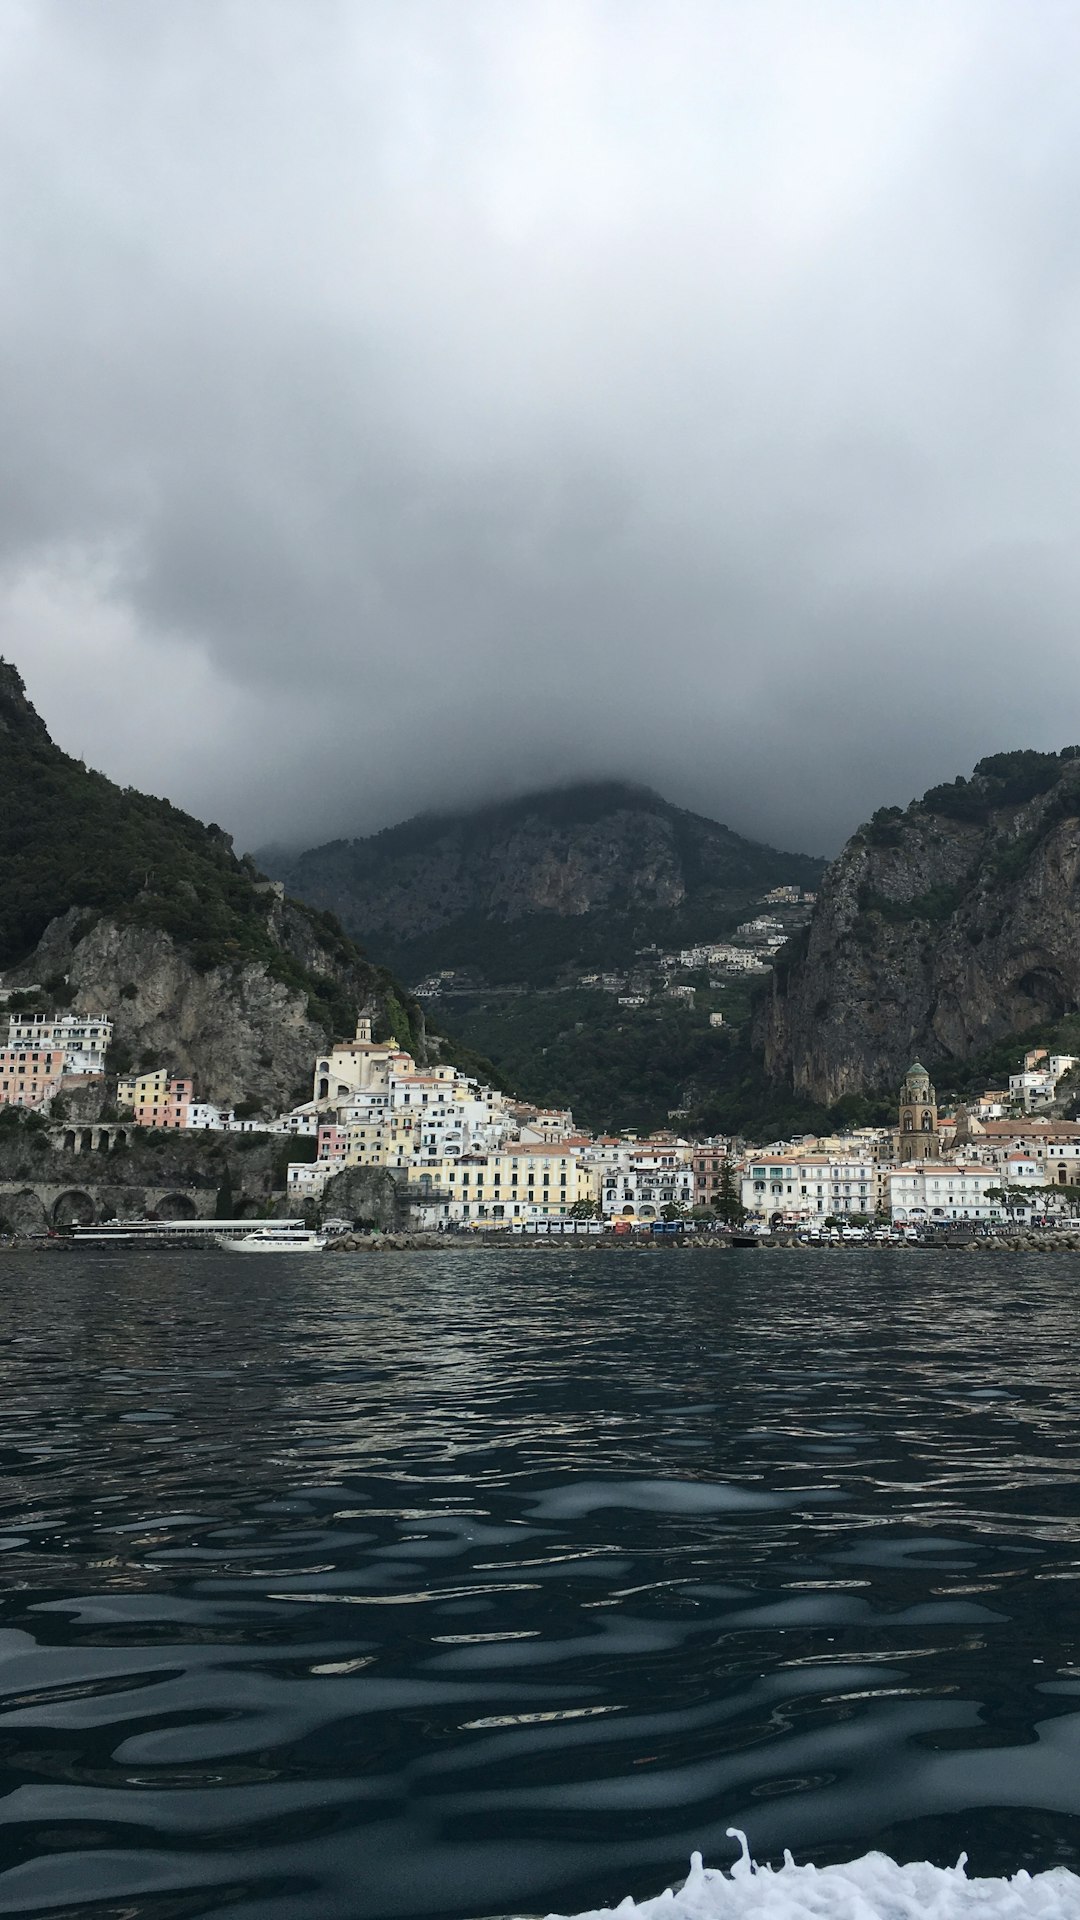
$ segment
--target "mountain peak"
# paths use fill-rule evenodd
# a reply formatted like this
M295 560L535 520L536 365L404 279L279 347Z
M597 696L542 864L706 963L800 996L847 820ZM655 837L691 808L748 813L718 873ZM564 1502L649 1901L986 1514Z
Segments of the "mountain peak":
M606 953L610 945L600 927L610 921L619 951L648 923L643 938L667 940L741 918L741 911L778 883L815 887L823 863L754 844L719 823L675 806L646 786L608 779L559 786L453 813L420 815L366 838L328 843L277 867L294 895L333 912L376 951L414 972L483 954L483 972L492 975L499 930L516 928L515 949L530 940L548 956L548 973L581 945Z
M46 727L27 696L23 678L13 663L0 656L0 729L6 732L17 732L27 735L35 735L40 740L48 741L49 737Z

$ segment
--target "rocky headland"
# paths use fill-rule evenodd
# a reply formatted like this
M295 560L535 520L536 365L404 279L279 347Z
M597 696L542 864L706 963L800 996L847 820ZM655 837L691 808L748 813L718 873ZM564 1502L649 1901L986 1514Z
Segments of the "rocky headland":
M771 1079L825 1106L848 1094L893 1088L916 1056L932 1063L968 1060L994 1042L1043 1028L1080 1005L1080 749L1057 755L1026 752L996 755L979 763L972 778L933 789L906 809L883 808L854 835L825 875L810 925L781 957L757 1016L756 1035Z

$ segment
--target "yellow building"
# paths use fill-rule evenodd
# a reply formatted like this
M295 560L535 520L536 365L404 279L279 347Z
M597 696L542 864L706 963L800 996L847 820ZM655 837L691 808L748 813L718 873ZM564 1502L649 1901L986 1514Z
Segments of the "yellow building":
M363 1121L346 1123L343 1129L345 1143L344 1164L386 1166L399 1168L408 1166L413 1159L418 1117L390 1110Z
M567 1216L578 1201L591 1200L593 1191L590 1170L562 1143L527 1143L516 1141L497 1151L408 1168L410 1194L418 1201L430 1194L430 1204L440 1218L466 1222L491 1222Z
M131 1109L136 1125L154 1128L184 1128L193 1094L193 1082L189 1079L172 1076L165 1067L139 1075L121 1076L118 1081L117 1100L119 1109Z

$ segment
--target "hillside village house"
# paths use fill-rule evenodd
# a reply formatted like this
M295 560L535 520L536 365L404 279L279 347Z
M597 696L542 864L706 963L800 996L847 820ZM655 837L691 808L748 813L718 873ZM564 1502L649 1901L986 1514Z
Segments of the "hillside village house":
M8 1047L59 1050L63 1057L63 1072L67 1075L91 1076L104 1073L105 1059L111 1041L113 1026L111 1019L77 1014L52 1015L42 1014L11 1014L9 1018Z
M176 1129L186 1128L193 1095L192 1079L170 1075L167 1069L162 1068L139 1075L122 1076L118 1082L117 1100L120 1109L129 1109L136 1125L140 1127Z
M1051 1054L1045 1049L1029 1050L1026 1054L1021 1072L1009 1076L1009 1088L1011 1099L1020 1103L1026 1112L1049 1104L1055 1096L1059 1082L1078 1065L1077 1057L1066 1054Z
M710 1205L718 1195L722 1187L724 1162L731 1156L731 1143L723 1140L699 1141L693 1148L694 1186L694 1204L701 1206ZM736 1177L732 1171L733 1191Z
M0 1104L31 1108L38 1108L55 1097L61 1090L64 1068L64 1053L60 1047L10 1047L0 1049Z

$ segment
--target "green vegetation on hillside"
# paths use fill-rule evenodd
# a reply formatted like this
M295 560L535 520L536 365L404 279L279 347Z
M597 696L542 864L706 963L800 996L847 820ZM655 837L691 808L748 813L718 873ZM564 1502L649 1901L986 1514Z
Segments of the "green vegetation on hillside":
M727 1025L717 1029L708 1024L708 1008L718 997L701 995L697 1008L664 1005L628 1012L613 997L590 990L539 991L523 995L455 997L449 1004L456 1033L489 1051L498 1083L540 1104L572 1107L579 1122L599 1131L669 1127L694 1133L745 1133L762 1140L843 1125L869 1124L893 1117L894 1101L847 1099L834 1109L821 1108L771 1084L745 1039L749 992L739 981L724 995Z
M118 786L57 748L28 700L15 666L0 659L0 968L25 959L33 950L50 921L74 908L84 909L83 931L100 915L163 930L183 947L199 969L259 962L277 979L307 996L310 1014L329 1032L349 1032L355 1014L356 982L382 997L394 989L389 973L371 967L331 913L297 904L308 938L351 983L309 969L270 926L274 897L250 860L238 860L220 827L205 825L166 801ZM399 1036L406 1045L414 1044L412 1002L406 998ZM49 986L53 1002L62 995L62 981Z
M553 993L535 993L504 999L454 998L452 1022L463 1042L483 1046L503 1081L524 1097L545 1105L571 1106L580 1122L602 1129L640 1128L669 1124L668 1115L686 1081L700 1074L712 1078L729 1047L727 1035L690 1011L674 1008L630 1015L609 996L586 989Z
M1057 753L1047 753L1026 749L986 756L976 764L971 780L960 777L950 783L943 783L928 790L918 804L924 810L962 821L985 822L994 810L1023 804L1054 787L1065 773L1079 773L1080 746L1070 746Z
M163 926L185 942L240 955L260 949L266 941L265 902L253 889L253 876L233 856L226 836L162 801L118 786L58 750L26 699L16 668L0 661L0 964L9 964L31 952L50 920L73 907L127 916Z

